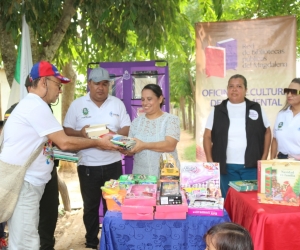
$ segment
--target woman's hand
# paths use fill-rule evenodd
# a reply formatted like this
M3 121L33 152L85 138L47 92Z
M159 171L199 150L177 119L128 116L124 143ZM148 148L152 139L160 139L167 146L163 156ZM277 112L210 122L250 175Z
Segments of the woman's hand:
M119 150L120 153L126 156L131 156L135 154L133 153L129 150L123 148Z
M129 149L129 154L132 154L137 153L141 151L146 149L145 144L146 146L146 143L136 138L134 138L132 139L136 141L136 142L135 146L130 150Z

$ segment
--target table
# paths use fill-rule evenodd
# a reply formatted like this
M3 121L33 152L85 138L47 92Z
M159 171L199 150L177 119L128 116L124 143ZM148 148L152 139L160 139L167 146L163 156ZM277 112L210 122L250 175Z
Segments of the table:
M229 188L225 202L225 207L232 221L241 225L250 231L251 236L253 240L255 250L293 250L300 249L300 239L299 234L300 230L300 207L287 206L270 204L261 204L257 202L257 191L245 192L239 192L232 188Z
M100 243L100 250L149 249L173 249L204 250L206 246L203 237L209 228L218 223L231 221L226 211L223 217L203 216L197 216L187 215L187 219L183 220L147 220L142 221L126 220L122 220L122 216L120 212L114 212L108 211L105 215L103 222Z

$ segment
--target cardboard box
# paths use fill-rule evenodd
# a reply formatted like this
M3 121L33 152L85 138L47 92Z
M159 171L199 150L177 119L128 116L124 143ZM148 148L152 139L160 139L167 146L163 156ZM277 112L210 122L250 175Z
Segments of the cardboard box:
M294 206L299 206L300 180L300 162L295 160L290 159L286 159L282 160L277 159L273 160L258 161L258 202L261 203L281 205Z
M122 219L125 220L153 220L154 216L153 213L122 213Z
M183 204L171 205L160 205L158 201L158 204L156 206L155 212L163 213L178 212L185 212L185 214L188 210L188 207L187 200L183 191L181 191L182 203ZM158 199L159 201L159 198Z
M187 162L181 164L181 186L185 191L187 196L188 208L188 214L196 215L211 216L223 216L223 212L224 200L222 197L220 187L220 172L219 163L211 162Z
M199 199L195 199L194 201L190 201L188 207L188 214L194 215L209 216L223 216L224 214L224 198L213 199L209 198L201 198Z
M124 205L124 203L121 207L121 212L124 213L153 213L154 211L154 207L152 206L142 206Z
M220 172L219 163L209 162L182 162L181 167L180 184L182 188L195 188L199 189L206 190L203 194L204 195L208 195L209 187L209 185L214 185L215 191L219 191L220 193Z
M188 210L188 206L187 201L185 195L183 191L181 191L182 203L183 204L171 205L159 205L159 202L158 203L158 204L156 207L154 215L154 219L186 219L186 215ZM158 200L159 201L159 197L158 196Z
M182 204L182 196L181 194L179 182L161 182L160 185L160 198L159 196L160 204L163 205L173 205Z
M130 186L125 197L123 204L126 205L147 206L155 206L156 204L157 185L155 184L137 184Z
M168 212L170 213L162 212L155 212L154 215L154 219L186 219L186 214L188 213L184 212Z

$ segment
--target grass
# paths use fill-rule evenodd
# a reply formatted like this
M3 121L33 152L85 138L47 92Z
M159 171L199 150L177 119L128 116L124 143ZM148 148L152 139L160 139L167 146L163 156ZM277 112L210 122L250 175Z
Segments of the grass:
M185 149L183 155L183 161L188 161L195 162L196 160L196 144L195 142L193 143L189 146L186 148Z

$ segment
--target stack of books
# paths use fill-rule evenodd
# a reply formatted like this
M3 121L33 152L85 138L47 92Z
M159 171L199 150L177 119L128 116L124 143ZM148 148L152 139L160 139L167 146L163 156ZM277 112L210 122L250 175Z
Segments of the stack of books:
M129 137L121 135L115 134L117 135L113 135L113 138L111 140L112 143L121 147L127 150L128 150L132 149L135 146L136 142L136 141Z
M257 190L257 180L240 180L236 181L231 181L229 182L229 186L240 192L255 191Z
M73 162L77 163L78 162L80 158L78 157L76 152L70 152L59 150L58 148L54 148L53 150L54 156L55 159L62 160L66 161Z
M99 139L99 138L101 135L109 133L109 131L106 126L108 124L97 124L93 125L89 125L91 126L85 129L87 134L89 138L94 139Z

